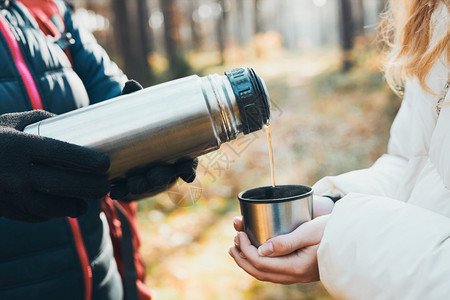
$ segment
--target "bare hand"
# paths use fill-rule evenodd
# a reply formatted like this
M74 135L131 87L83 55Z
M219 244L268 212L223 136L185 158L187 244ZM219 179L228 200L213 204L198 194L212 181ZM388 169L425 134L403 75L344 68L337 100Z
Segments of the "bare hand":
M261 281L268 281L276 283L288 284L300 282L310 282L320 280L319 275L317 257L317 250L323 235L324 230L328 221L329 215L324 215L302 225L292 232L288 234L278 236L270 239L263 244L258 249L251 244L246 234L241 231L243 222L236 217L234 223L235 228L239 231L235 239L235 246L229 249L229 253L240 267L249 274Z
M334 202L329 198L316 195L314 195L313 202L313 218L316 218L320 216L330 214L332 211L334 206Z

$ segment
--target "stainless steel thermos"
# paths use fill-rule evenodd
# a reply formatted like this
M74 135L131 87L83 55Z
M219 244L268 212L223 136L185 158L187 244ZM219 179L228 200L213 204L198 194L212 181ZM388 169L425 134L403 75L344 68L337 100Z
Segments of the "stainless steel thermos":
M151 164L166 162L170 163L185 157L194 158L219 148L222 143L235 139L240 132L245 134L261 129L263 125L269 122L270 114L270 100L263 80L250 68L238 68L227 72L223 75L214 74L203 77L194 75L150 87L130 94L124 95L32 124L25 128L25 132L53 138L83 146L92 147L109 154L111 162L108 178L113 179L125 176L129 172Z

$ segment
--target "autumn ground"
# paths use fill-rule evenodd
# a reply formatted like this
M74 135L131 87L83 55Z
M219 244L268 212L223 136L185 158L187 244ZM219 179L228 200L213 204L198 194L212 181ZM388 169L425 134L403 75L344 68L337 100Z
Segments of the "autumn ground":
M320 283L292 285L288 286L259 282L237 267L227 252L232 245L235 232L232 226L232 217L240 214L236 196L239 191L258 186L271 184L267 142L264 131L246 136L242 136L234 142L224 145L220 150L201 157L197 180L190 185L180 183L168 192L140 203L140 221L143 231L142 255L147 265L148 285L152 287L156 299L170 300L175 299L219 300L224 299L331 299ZM321 50L314 53L286 54L261 60L254 59L241 65L252 66L266 82L272 99L272 116L271 127L275 161L276 182L280 184L305 184L310 185L323 176L369 166L386 148L389 126L399 104L383 83L382 76L378 73L379 59L372 51L362 51L357 56L357 64L349 74L341 74L337 69L338 56L332 51ZM231 65L224 67L206 68L203 74L220 73L235 66Z

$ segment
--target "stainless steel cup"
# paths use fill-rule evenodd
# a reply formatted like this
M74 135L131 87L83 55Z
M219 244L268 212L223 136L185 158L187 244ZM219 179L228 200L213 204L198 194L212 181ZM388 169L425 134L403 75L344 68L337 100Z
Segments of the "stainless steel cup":
M312 220L313 212L313 191L311 187L303 185L278 185L274 187L270 186L260 187L244 191L239 193L238 197L240 204L241 213L243 217L244 229L253 245L258 247L268 239L275 236L288 233L292 231L303 223Z

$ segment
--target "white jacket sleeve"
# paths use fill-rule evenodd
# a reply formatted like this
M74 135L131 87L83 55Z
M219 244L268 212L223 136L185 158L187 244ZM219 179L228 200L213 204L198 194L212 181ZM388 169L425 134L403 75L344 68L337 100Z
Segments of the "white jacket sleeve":
M318 181L313 187L314 193L318 195L327 195L335 197L342 197L352 192L362 193L383 196L393 196L404 171L407 166L407 162L404 158L392 155L386 154L378 159L370 168L353 171L336 176L327 176Z
M350 194L337 202L326 228L318 253L319 268L321 280L329 293L337 299L406 299L410 300L437 299L448 299L450 292L450 219L422 208L384 197L377 197L358 194Z
M351 192L393 197L407 167L410 156L410 149L409 147L411 134L410 129L413 115L411 101L412 94L405 94L402 104L391 127L389 144L387 153L379 158L370 168L353 171L336 176L327 176L318 181L313 187L314 193L318 195L325 195L342 197Z

